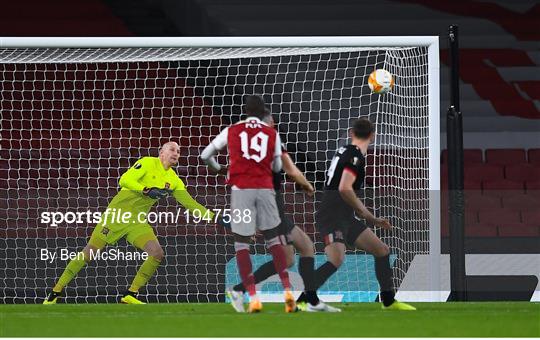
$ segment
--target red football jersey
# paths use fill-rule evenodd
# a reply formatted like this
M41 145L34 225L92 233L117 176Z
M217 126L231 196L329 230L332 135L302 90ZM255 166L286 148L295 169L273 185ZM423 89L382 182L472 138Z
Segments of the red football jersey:
M243 189L267 188L273 189L273 180L272 163L275 157L281 156L281 142L278 134L275 129L265 124L260 120L254 117L250 117L243 121L239 122L223 130L212 142L220 150L224 145L228 146L229 161L228 176L228 184Z

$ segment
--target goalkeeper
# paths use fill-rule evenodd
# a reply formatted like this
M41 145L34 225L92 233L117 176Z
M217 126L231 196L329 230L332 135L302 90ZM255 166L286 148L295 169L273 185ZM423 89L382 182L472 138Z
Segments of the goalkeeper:
M117 217L112 218L112 222L108 221L107 214L103 215L93 231L88 243L75 259L71 260L43 304L55 304L61 295L63 290L75 277L83 267L93 259L106 245L114 245L119 239L124 238L131 244L147 253L148 257L140 267L131 285L120 301L126 304L145 304L137 298L138 291L151 279L164 256L164 252L152 228L146 221L146 217L151 208L159 199L164 198L172 194L177 201L192 213L197 210L203 216L213 219L214 214L194 200L187 191L184 184L172 167L178 163L180 148L176 142L168 142L161 147L158 157L143 157L121 176L119 182L121 189L108 205L108 210L120 213L130 222L120 224ZM126 213L132 217L126 217Z

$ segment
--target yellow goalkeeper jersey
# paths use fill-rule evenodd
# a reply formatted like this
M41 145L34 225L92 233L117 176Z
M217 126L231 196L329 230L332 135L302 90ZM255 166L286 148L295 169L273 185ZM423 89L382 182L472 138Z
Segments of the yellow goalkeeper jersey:
M119 184L121 189L108 205L108 209L115 209L122 212L130 212L131 216L135 217L141 213L148 214L148 213L157 200L149 197L143 194L143 189L155 187L162 189L168 189L172 191L172 194L179 203L191 212L198 209L202 215L213 218L214 214L196 201L192 197L187 191L183 182L172 168L165 170L159 158L155 157L144 157L140 159L120 177Z

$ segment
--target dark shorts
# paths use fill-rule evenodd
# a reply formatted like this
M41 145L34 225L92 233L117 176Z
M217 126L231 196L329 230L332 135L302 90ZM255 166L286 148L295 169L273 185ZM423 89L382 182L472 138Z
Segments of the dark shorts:
M276 201L279 213L280 219L281 217L281 222L278 226L281 235L285 237L286 244L292 244L292 241L290 235L291 232L295 227L294 223L289 216L285 214L284 200L282 192L276 191Z
M343 243L354 248L354 244L359 235L367 228L366 224L362 221L354 217L354 215L348 215L350 216L335 217L317 216L315 226L323 238L325 245L328 245L335 242Z

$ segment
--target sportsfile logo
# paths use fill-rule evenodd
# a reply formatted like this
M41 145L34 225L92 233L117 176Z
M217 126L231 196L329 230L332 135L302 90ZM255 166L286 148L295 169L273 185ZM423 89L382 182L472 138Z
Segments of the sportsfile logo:
M69 225L76 224L101 224L101 226L127 224L141 224L145 223L156 224L160 224L179 223L183 217L186 222L195 224L204 223L216 223L220 217L226 223L234 222L238 223L242 222L247 223L251 222L252 215L250 209L215 209L207 210L203 213L198 210L189 211L180 209L175 212L169 211L156 211L135 213L117 208L107 208L104 212L96 211L69 211L65 212L61 211L45 211L40 214L40 223L51 227L55 227L65 224Z
M92 261L96 260L115 261L121 260L128 261L135 261L146 260L149 255L145 252L124 252L118 249L112 249L108 250L90 250L90 260ZM40 260L52 263L57 260L67 261L68 260L85 260L83 253L79 252L74 252L64 248L52 251L43 247L40 251Z

